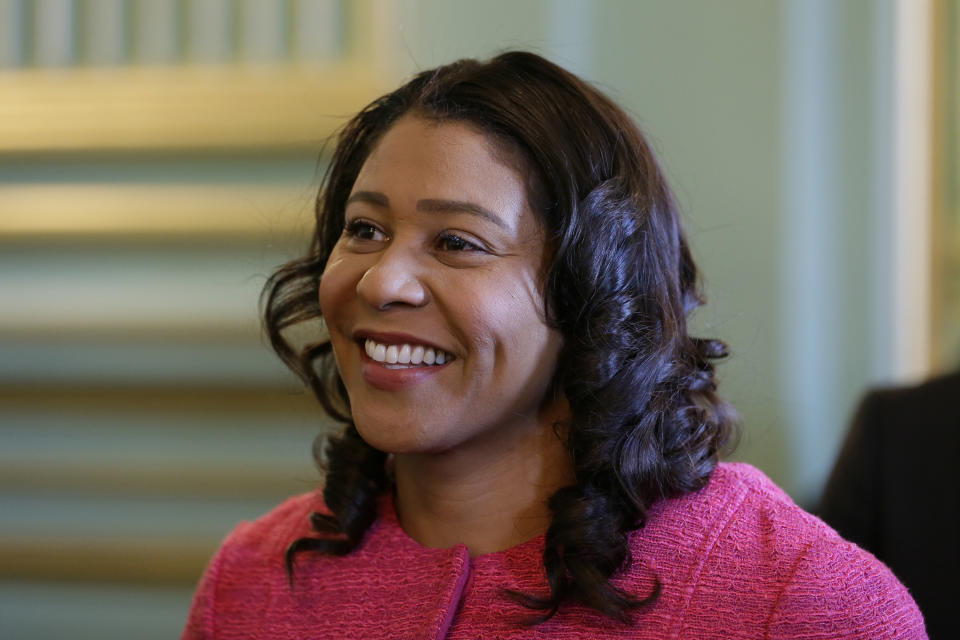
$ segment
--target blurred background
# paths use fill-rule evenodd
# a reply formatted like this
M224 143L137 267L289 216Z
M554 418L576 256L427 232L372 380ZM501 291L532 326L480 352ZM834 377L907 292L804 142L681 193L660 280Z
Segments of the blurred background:
M322 143L350 114L415 71L466 56L487 57L504 48L533 49L594 82L637 117L658 152L681 202L710 303L694 318L699 332L727 339L734 355L721 369L721 389L745 417L745 436L736 457L759 466L804 506L814 506L861 392L872 385L913 382L960 364L960 176L957 159L960 106L960 9L952 0L484 0L0 0L0 635L4 638L176 638L204 562L237 521L256 517L287 496L316 486L310 444L328 422L263 343L257 315L257 296L269 271L306 248L312 203L326 159Z

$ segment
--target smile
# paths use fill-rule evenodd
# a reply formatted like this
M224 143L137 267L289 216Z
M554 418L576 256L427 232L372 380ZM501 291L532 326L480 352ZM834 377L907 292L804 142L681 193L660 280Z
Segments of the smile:
M452 355L442 350L422 345L402 344L398 345L394 344L388 345L368 338L364 343L364 350L370 359L384 365L390 369L398 369L429 366L439 366L449 362L454 359Z

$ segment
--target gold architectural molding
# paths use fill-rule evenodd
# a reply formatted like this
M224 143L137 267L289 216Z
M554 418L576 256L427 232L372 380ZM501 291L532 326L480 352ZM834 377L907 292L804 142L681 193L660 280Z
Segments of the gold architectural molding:
M224 463L199 465L168 459L149 461L140 460L128 461L93 460L87 461L66 461L61 457L20 461L5 460L0 473L0 486L15 487L22 491L41 492L62 492L66 486L73 492L84 492L102 497L119 495L143 497L152 496L165 498L206 496L218 499L263 499L269 502L310 489L316 482L307 459L309 440L304 446L304 463L298 479L290 466L248 465L239 470Z
M239 235L307 238L312 229L314 192L312 185L144 183L57 183L0 183L0 237L9 240L30 236L181 235L196 237L204 235Z
M315 148L349 117L391 84L369 64L350 62L315 65L132 67L49 70L16 70L0 72L0 153L48 152L229 150L247 148Z
M935 0L932 4L932 115L931 148L933 156L931 166L931 201L932 213L931 236L931 336L931 362L936 373L955 368L956 350L960 336L955 327L960 315L960 305L956 298L960 285L960 202L950 195L956 191L950 186L960 179L956 128L960 113L957 106L960 99L960 75L957 68L957 53L960 49L960 9L956 4L947 0Z
M195 536L171 538L137 538L85 536L67 532L59 535L41 534L20 535L0 534L0 579L13 580L17 579L114 583L161 584L189 585L195 583L218 543L217 537L197 540Z

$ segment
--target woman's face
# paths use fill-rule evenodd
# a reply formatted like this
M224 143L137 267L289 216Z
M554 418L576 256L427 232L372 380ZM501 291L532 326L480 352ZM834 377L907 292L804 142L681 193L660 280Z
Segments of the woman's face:
M462 123L438 123L406 115L384 134L361 168L345 210L345 229L329 259L321 280L319 300L332 342L337 365L349 395L355 424L363 438L375 448L392 453L443 452L469 443L498 442L497 438L535 424L556 366L561 337L545 325L541 284L546 255L543 234L528 204L524 181L517 171L501 161L483 134Z

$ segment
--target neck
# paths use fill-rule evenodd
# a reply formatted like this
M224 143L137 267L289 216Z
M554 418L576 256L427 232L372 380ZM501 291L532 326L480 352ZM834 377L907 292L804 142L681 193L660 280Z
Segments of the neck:
M396 508L402 527L409 536L424 546L443 548L463 543L468 547L472 556L503 550L531 539L545 532L552 518L546 501L556 490L573 482L572 465L563 443L554 430L554 420L540 418L526 428L499 435L494 442L480 442L435 454L397 454L395 461L397 491Z

